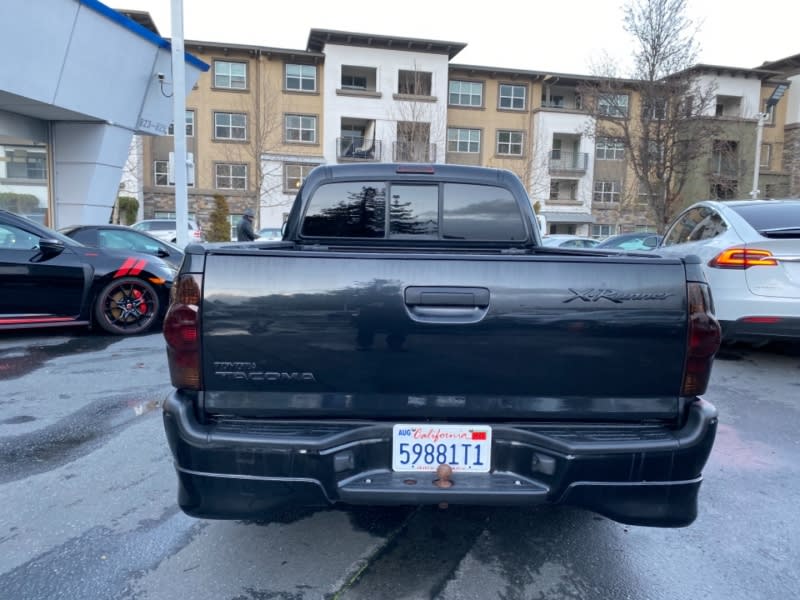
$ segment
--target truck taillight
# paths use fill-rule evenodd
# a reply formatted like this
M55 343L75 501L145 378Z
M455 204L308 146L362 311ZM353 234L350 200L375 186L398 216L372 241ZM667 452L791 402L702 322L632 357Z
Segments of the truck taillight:
M199 390L201 385L199 316L202 276L194 274L187 274L180 277L172 289L171 303L164 320L163 332L167 345L167 353L172 385L177 388Z
M713 308L708 286L702 283L689 282L687 291L689 320L686 360L681 392L681 396L694 396L704 393L707 387L715 354L719 348L721 340L721 329L713 314Z
M777 266L777 262L770 251L761 249L738 247L725 249L708 263L710 267L728 269L746 269L756 266Z

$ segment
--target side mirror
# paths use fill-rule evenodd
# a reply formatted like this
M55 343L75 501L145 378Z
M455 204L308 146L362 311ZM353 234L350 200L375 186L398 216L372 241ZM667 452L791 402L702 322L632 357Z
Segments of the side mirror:
M287 222L284 222L281 227L281 237L283 238L285 235L286 230L287 226Z
M169 252L163 248L159 247L157 250L156 255L160 258L164 258L170 256Z
M658 244L657 239L655 236L650 236L652 237L648 237L643 241L643 245L648 249L652 249L656 248Z
M40 251L45 258L48 258L59 254L64 251L65 247L64 243L57 239L43 238L39 240L38 246Z

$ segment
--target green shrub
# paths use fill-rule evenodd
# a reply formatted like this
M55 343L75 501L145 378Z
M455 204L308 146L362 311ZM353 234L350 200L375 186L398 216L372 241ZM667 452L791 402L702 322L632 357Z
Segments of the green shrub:
M117 198L118 212L118 217L121 224L130 225L136 221L140 204L136 198L128 196L121 196Z
M210 223L206 235L209 242L219 242L230 241L230 231L229 208L225 197L219 194L214 194L214 201L215 205L210 217Z

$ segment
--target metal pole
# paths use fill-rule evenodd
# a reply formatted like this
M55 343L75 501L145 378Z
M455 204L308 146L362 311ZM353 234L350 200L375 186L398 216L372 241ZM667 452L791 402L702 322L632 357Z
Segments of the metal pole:
M764 123L769 113L758 112L757 115L758 119L756 136L755 157L755 161L753 173L753 179L752 188L750 195L752 199L757 199L759 195L760 191L758 187L759 181L760 164L761 148Z
M171 46L172 50L173 125L174 155L174 178L177 245L182 249L188 244L188 200L187 177L186 128L186 111L185 60L183 29L183 0L171 0L172 34Z

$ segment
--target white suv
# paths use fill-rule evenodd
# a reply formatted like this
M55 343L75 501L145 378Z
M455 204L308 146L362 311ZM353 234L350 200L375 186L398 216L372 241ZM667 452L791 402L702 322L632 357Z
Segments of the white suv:
M177 239L177 228L175 219L148 219L134 223L131 227L136 230L146 232L166 242L176 243ZM191 219L188 221L189 235L189 242L205 242L205 237L204 232L197 222Z

